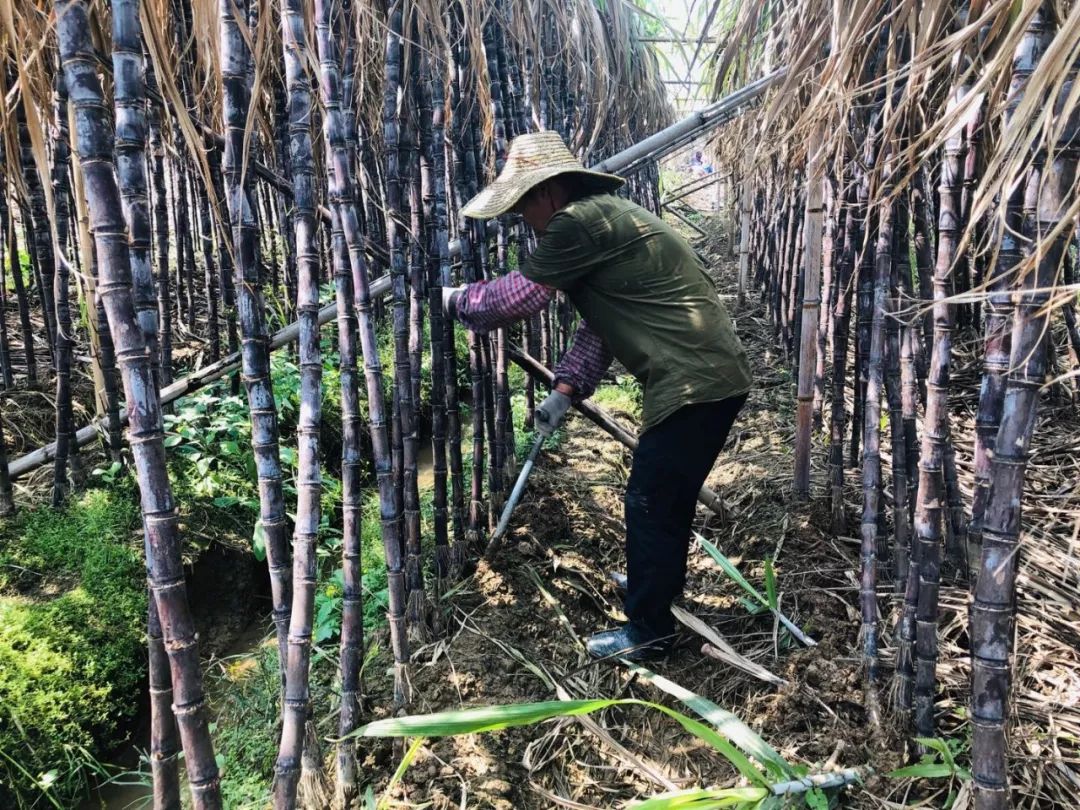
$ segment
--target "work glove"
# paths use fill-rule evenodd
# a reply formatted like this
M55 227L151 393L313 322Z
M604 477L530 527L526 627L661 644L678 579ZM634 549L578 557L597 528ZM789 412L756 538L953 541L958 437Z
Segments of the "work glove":
M561 424L571 405L570 397L554 389L535 410L534 426L537 432L546 437L550 437Z
M456 321L457 315L456 303L460 295L464 293L466 285L455 287L446 286L442 287L442 298L443 310L449 318Z

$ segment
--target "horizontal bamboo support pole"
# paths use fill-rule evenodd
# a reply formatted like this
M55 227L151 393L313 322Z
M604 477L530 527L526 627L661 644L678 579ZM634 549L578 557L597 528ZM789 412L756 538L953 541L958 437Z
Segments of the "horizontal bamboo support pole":
M160 397L162 405L168 404L205 386L239 369L240 365L240 352L234 352L201 369L175 381L161 390ZM56 443L52 442L10 462L8 466L9 476L13 479L27 474L55 458ZM299 334L299 324L294 322L270 336L269 350L274 351L297 341ZM78 430L75 435L75 440L79 447L90 444L95 438L104 419L94 421ZM371 283L371 297L383 297L390 289L390 276L382 276ZM319 310L318 323L320 327L336 318L336 304L331 304ZM121 409L119 417L122 426L128 423L127 409Z
M605 410L586 399L574 406L579 412L629 449L635 451L638 443L636 437ZM554 377L553 373L534 358L511 349L508 356L529 375L550 387ZM703 486L698 492L698 502L722 517L726 517L727 509L720 495L710 488Z

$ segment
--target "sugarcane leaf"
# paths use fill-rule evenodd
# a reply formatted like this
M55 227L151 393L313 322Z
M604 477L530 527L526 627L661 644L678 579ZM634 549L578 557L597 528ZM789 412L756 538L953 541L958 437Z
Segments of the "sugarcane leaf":
M618 701L607 699L603 700L547 701L496 706L488 706L396 718L388 718L370 723L352 732L349 736L383 737L424 736L448 736L477 733L533 724L557 717L568 717L588 713L615 705Z
M790 779L798 776L793 767L759 735L736 715L704 697L638 664L627 661L628 666L632 672L678 700L699 716L714 726L716 730L746 753L761 762L770 773L779 778Z
M769 608L773 610L778 610L778 598L775 573L772 561L767 558L764 563L764 576Z
M637 810L673 810L687 808L694 810L705 810L712 808L747 806L755 804L768 795L768 789L761 787L744 787L719 789L699 788L660 794L629 806Z
M955 769L956 764L951 750L946 742L937 738L923 738L916 738L916 742L922 746L937 752L941 757L944 763Z
M415 739L406 752L394 773L385 790L381 799L378 804L378 808L388 807L390 799L390 795L395 787L415 758L420 746L426 741L422 736Z
M358 728L342 739L358 736L378 737L433 736L449 736L499 730L533 724L557 717L571 717L589 713L616 705L640 705L652 708L673 718L687 731L708 743L718 751L747 779L761 786L767 786L768 782L758 768L754 766L746 756L711 728L676 711L662 705L634 699L595 699L587 700L552 701L496 706L490 706L379 720Z
M768 608L769 603L766 597L750 584L729 559L711 542L696 532L694 532L695 537L708 554L712 557L726 574L754 599Z
M945 763L922 763L914 765L908 766L890 772L886 775L891 778L940 778L952 776L955 772L954 768Z

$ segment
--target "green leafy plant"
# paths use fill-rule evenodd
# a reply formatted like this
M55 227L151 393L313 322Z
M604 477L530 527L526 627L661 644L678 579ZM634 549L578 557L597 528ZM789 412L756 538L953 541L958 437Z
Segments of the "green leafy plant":
M696 532L694 535L698 542L720 567L749 597L740 600L750 613L754 614L767 610L774 614L786 631L801 642L812 647L817 643L811 639L796 625L779 611L778 593L775 571L771 560L766 559L764 563L764 584L767 592L763 594L749 582L732 562L721 552L717 546Z
M973 778L968 770L957 763L956 757L964 752L966 745L960 739L916 738L916 742L928 751L921 756L919 763L896 769L886 775L891 778L959 779L967 781Z

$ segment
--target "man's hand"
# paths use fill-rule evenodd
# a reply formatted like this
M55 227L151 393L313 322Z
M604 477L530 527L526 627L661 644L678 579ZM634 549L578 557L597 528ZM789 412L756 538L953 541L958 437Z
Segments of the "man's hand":
M442 287L442 300L443 310L452 320L456 320L457 316L456 307L456 301L459 295L465 292L466 285L455 287L450 287L446 286Z
M534 423L536 431L546 437L550 437L561 424L571 405L570 396L557 389L551 392L536 409Z

